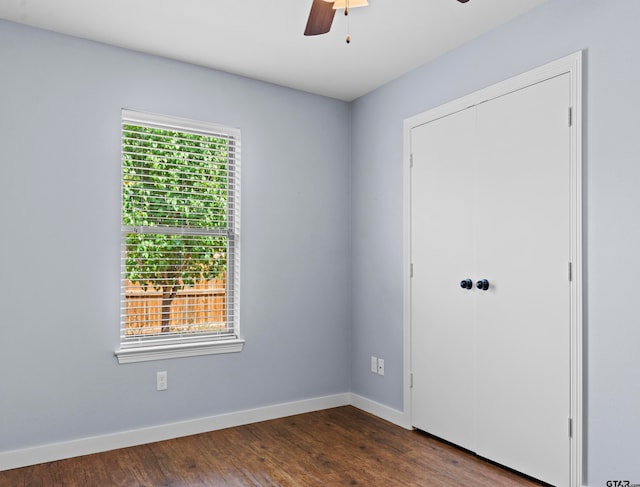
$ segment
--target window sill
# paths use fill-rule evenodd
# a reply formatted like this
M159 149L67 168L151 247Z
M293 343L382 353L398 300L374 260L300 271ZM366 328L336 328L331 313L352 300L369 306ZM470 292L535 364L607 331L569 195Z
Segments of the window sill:
M243 348L245 341L241 339L234 339L230 340L223 340L155 345L129 346L124 346L115 352L119 364L131 363L176 358L216 354L241 352Z

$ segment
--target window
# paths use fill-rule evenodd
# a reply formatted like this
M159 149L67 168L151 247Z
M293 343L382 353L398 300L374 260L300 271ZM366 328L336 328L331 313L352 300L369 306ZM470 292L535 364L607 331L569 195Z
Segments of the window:
M239 337L239 305L240 135L238 130L201 122L124 110L122 114L122 149L121 292L120 347L116 354L120 363L186 356L241 351L244 342Z

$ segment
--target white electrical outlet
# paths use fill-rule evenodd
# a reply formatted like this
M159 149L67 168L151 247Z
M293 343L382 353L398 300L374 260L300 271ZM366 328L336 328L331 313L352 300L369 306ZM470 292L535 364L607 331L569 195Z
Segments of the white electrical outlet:
M372 374L373 373L377 373L378 369L378 364L377 366L378 360L375 356L371 356L371 365L370 365Z
M168 386L167 376L167 372L165 371L160 371L158 372L157 373L157 389L158 391L167 390Z
M380 358L378 358L377 367L377 373L380 375L384 376L384 359Z

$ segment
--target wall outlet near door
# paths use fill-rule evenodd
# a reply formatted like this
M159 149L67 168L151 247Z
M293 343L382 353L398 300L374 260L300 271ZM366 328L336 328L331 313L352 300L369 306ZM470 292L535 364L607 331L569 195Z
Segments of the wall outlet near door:
M380 358L378 358L377 371L378 374L383 376L384 374L384 359Z
M371 372L380 375L384 375L384 359L375 357L376 356L371 356L370 359L370 366Z
M167 372L165 371L158 371L157 374L157 391L167 390L168 386L167 377Z

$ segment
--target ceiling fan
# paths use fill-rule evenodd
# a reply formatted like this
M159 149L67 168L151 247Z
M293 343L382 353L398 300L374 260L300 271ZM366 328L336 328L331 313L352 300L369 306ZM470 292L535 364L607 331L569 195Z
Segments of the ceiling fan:
M324 34L330 31L336 9L345 9L345 15L348 15L350 8L362 7L368 5L368 0L313 0L309 16L305 30L304 35L309 36ZM466 3L470 0L457 0L461 3Z

